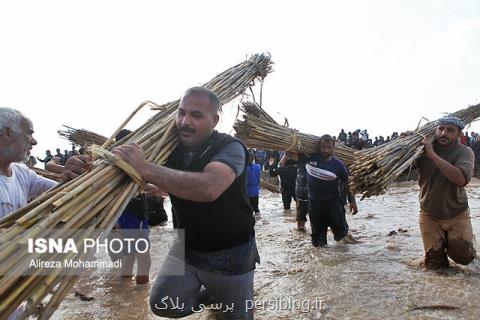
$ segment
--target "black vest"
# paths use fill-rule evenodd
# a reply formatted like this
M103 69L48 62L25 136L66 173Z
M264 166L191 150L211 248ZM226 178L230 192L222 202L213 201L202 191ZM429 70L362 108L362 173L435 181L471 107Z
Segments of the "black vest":
M183 199L170 195L173 212L177 219L177 228L185 229L186 248L201 251L216 251L231 248L243 244L250 240L254 233L254 226L255 220L249 202L246 187L246 168L248 160L248 152L244 146L245 158L245 165L243 173L213 202L196 202ZM204 168L219 151L229 143L236 141L241 143L241 141L228 135L214 131L210 138L198 148L189 166L184 168L183 159L183 146L180 144L169 157L166 166L174 169L195 172L202 172Z

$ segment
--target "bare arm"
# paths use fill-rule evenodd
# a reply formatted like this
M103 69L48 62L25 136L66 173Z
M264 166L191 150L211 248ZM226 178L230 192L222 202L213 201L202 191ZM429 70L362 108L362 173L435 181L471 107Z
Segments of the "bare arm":
M430 158L432 161L442 173L442 174L446 176L448 180L459 186L465 186L467 182L463 173L460 169L451 164L447 161L441 158L436 154L435 154Z
M436 154L434 150L432 144L425 140L423 140L422 143L425 147L425 154L435 165L448 180L459 186L464 186L468 183L462 171L457 167L453 165Z
M175 170L150 163L148 163L139 171L146 181L166 191L171 194L181 198L199 202L210 202L214 201L232 184L235 179L235 174L230 167L220 162L211 162L206 166L202 172L190 172Z
M207 165L202 172L187 172L159 166L149 162L145 159L143 151L140 146L133 144L120 146L112 150L112 152L126 161L139 172L146 181L171 194L181 198L199 202L211 202L216 200L233 182L236 176L233 170L227 165L220 162L212 162Z
M46 170L56 173L62 174L62 180L67 181L73 179L82 174L88 171L89 167L90 167L91 161L90 157L86 156L74 156L69 158L65 165L65 166L59 164L59 158L55 157L50 161L46 164Z
M358 208L356 202L355 195L353 195L350 189L348 182L346 182L344 188L345 186L345 189L347 197L350 207L350 212L353 216L354 215L358 213Z
M55 162L51 161L47 163L45 167L46 169L47 170L51 172L62 174L64 170L64 166L61 165Z

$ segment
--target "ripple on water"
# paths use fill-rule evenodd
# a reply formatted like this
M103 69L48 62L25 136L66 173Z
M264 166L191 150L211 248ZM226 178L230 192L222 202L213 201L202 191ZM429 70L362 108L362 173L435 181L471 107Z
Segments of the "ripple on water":
M423 249L418 224L418 185L409 182L394 185L386 195L358 201L359 213L355 216L347 216L352 235L363 242L352 245L337 245L329 232L327 247L313 248L310 243L309 226L306 234L295 230L295 210L283 211L280 196L262 190L260 200L260 214L256 216L256 235L262 262L255 273L255 298L267 302L289 297L298 301L322 301L321 310L311 310L308 314L298 310L270 310L266 308L256 310L256 319L312 319L316 318L339 319L349 318L354 319L430 319L449 318L480 319L480 279L479 275L465 267L455 265L446 271L440 272L426 271L423 266ZM104 271L80 280L72 291L77 290L96 299L92 302L83 302L69 294L52 319L158 319L149 311L148 302L149 286L136 286L132 280L122 282L114 275ZM467 188L474 232L480 234L480 182L475 178ZM170 222L167 227L154 227L151 231L152 244L164 241L164 230L172 227ZM416 306L426 306L431 305L447 305L461 307L456 310L412 310ZM159 266L156 255L152 255L152 280ZM215 319L212 313L187 317L187 319ZM391 237L386 235L393 230L398 234ZM401 228L408 232L399 232Z

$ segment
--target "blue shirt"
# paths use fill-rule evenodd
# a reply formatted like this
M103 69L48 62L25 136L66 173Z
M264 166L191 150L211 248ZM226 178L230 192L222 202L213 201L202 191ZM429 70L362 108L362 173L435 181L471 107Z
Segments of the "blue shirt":
M348 178L348 171L343 162L333 156L330 160L326 161L318 154L313 154L308 157L304 156L299 159L301 162L305 162L305 166L307 173L308 196L310 200L317 201L322 201L340 197L339 181L347 182Z
M260 183L260 172L261 170L260 165L254 163L248 165L246 170L247 178L246 176L247 182L247 192L249 197L255 197L259 195Z

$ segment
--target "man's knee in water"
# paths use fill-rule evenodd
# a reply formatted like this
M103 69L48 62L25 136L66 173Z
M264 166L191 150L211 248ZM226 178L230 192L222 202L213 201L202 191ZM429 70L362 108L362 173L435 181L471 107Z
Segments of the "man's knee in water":
M449 267L448 266L448 258L444 248L439 248L441 249L431 249L426 253L425 258L425 267L430 270L436 270Z
M448 256L455 262L462 265L467 265L472 262L476 255L476 252L474 248L473 243L463 239L449 239L448 244Z

